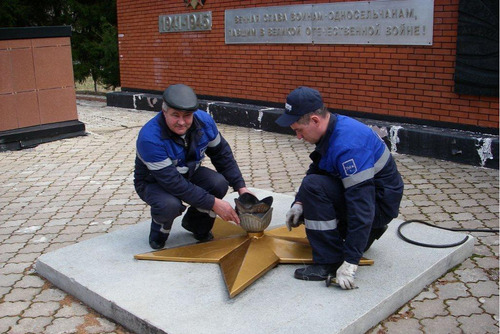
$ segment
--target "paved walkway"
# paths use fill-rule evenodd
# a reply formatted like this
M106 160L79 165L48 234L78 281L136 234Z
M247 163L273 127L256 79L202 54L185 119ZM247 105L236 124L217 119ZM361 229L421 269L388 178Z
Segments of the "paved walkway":
M136 195L133 188L133 169L135 154L135 139L141 126L154 115L150 112L107 107L103 102L78 100L79 119L86 124L87 136L47 143L31 149L0 153L0 333L129 333L126 329L101 316L37 275L33 264L41 254L149 219L149 210ZM474 255L429 286L397 312L374 328L369 333L499 333L499 239L497 234L472 233L476 239ZM426 158L396 154L395 158L405 182L405 193L399 219L422 219L442 226L462 228L499 228L499 170L485 169ZM220 125L220 130L231 145L249 186L290 194L298 187L309 162L308 154L313 147L290 136L225 125ZM401 263L401 270L412 263Z

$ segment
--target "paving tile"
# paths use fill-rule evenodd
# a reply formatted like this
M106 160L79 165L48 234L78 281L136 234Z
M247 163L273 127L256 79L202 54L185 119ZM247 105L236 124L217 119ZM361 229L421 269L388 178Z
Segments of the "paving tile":
M84 317L73 317L69 318L58 318L53 321L49 326L47 326L44 333L48 334L69 333L77 333L79 328L84 322Z
M448 316L448 317L437 316L437 317L430 318L426 319L423 319L419 322L422 324L424 333L441 334L461 334L465 333L459 328L460 324L455 317ZM467 333L471 332L464 332Z
M13 288L8 294L4 296L3 301L8 302L25 301L29 301L33 300L36 295L41 291L41 288Z
M424 333L422 327L419 323L417 319L403 319L405 320L393 321L389 321L385 323L386 333L391 334L389 333L394 333L394 334L398 333L413 334L420 334Z
M19 316L29 305L30 303L28 302L20 301L17 301L13 302L2 302L0 305L0 318L7 317Z
M44 333L45 327L51 323L52 319L48 317L39 317L33 318L27 317L19 320L18 323L12 326L8 333L11 334L16 334L37 333Z
M64 317L83 316L87 314L89 310L85 306L81 304L76 302L73 302L68 305L64 305L61 309L58 310L55 316L58 317Z
M474 314L470 316L466 316L458 317L457 320L461 325L461 329L463 330L463 333L478 334L482 334L486 333L490 334L495 334L499 332L498 321L494 319L491 315L487 314Z
M490 246L482 244L476 244L474 250L474 254L480 255L483 256L494 256L494 252L492 250Z
M0 287L9 287L13 286L16 282L21 280L23 276L22 274L7 274L5 275L0 275Z
M23 317L31 318L44 317L52 317L61 306L59 302L35 302L30 305L23 313Z
M442 283L438 285L437 286L437 294L440 298L445 300L450 299L456 299L456 298L469 296L469 294L467 290L467 286L464 283L460 282L445 282L447 283Z
M431 288L427 288L425 289L419 294L413 298L413 301L422 301L426 299L435 299L438 297L436 293L436 289L432 287Z
M60 301L64 299L66 294L62 291L58 289L48 288L50 289L43 290L34 300L34 302L45 302Z
M499 288L498 281L493 281L489 280L491 281L481 281L474 283L468 283L467 286L471 294L476 297L483 297L498 296L499 292Z
M90 334L95 333L121 333L125 334L129 332L121 330L117 332L117 326L110 321L106 319L101 317L97 317L92 314L87 314L85 317L85 323L80 327L86 333Z
M0 252L3 253L15 253L24 247L25 243L24 242L22 243L16 242L18 243L4 243L1 245L0 246Z
M426 300L420 301L410 302L410 306L412 307L412 311L416 318L427 318L432 317L436 315L448 315L448 313L445 309L445 305L441 299L435 299L431 300Z
M17 317L13 317L0 315L0 332L3 333L8 333L10 328L13 326L15 326L16 322L21 318Z
M471 268L473 269L469 269L457 270L456 273L460 278L463 281L467 283L472 282L485 281L489 279L484 269L480 268Z
M477 314L481 313L480 304L477 298L471 297L459 298L455 300L451 299L444 302L448 305L448 310L452 316L460 316L464 315Z
M498 321L499 317L499 295L495 295L491 297L487 297L479 298L479 302L481 303L481 308L486 312L490 314Z

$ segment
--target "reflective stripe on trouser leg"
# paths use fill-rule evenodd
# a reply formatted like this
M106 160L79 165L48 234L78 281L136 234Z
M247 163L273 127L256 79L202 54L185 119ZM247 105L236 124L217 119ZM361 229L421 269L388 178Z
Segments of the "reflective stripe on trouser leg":
M301 199L303 203L306 233L312 248L313 260L317 263L335 263L343 261L343 240L338 228L341 219L345 218L345 210L344 189L341 180L330 176L310 174L306 176L303 181L299 190Z
M154 218L152 218L152 220L155 225L152 226L152 229L156 231L158 231L164 234L166 234L170 233L171 229L172 228L165 228L165 225L169 226L168 225L170 224L161 224L157 222L156 222ZM172 225L171 223L170 226Z

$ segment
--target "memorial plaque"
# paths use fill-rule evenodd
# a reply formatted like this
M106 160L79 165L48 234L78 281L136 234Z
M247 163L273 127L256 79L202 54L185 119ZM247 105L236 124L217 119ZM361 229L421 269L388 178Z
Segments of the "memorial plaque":
M303 5L261 7L230 10L225 11L225 38L226 44L247 44L270 43L293 44L370 44L393 45L432 45L434 0L398 0L394 1L371 1L331 3Z

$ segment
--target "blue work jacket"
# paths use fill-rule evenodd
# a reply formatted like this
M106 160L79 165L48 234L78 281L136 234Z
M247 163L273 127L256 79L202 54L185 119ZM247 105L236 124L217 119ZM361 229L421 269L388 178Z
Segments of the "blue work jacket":
M343 247L344 259L350 263L357 264L362 256L365 247L372 227L381 227L376 225L378 221L385 221L385 223L398 216L399 208L402 197L404 185L393 158L388 148L381 138L369 127L358 121L346 116L330 114L330 119L326 133L317 144L315 150L310 155L312 162L306 174L322 174L340 178L345 190L344 194L347 217L347 233ZM379 215L384 215L386 219L379 219L375 216L377 206ZM296 201L302 202L300 191L296 194Z
M184 138L170 131L161 112L145 124L139 133L136 144L137 152L135 161L134 182L137 193L141 196L145 183L158 183L164 190L188 204L201 209L209 210L213 207L215 198L205 190L190 182L190 178L201 164L206 155L210 157L212 163L218 172L222 174L235 190L246 186L239 168L235 160L230 146L220 133L214 121L209 114L201 110L197 110L194 115L192 124Z

